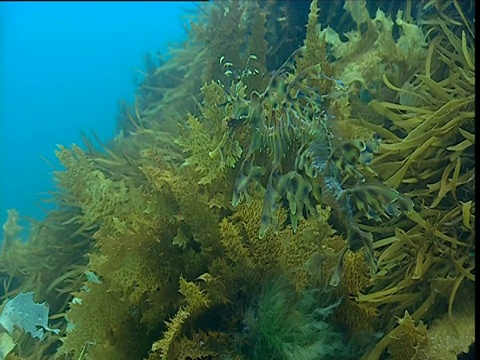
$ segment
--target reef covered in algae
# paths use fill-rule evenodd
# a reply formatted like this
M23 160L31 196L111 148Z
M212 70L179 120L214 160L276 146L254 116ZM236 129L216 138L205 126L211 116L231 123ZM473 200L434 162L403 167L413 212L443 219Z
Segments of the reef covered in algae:
M125 106L119 120L119 134L107 144L85 139L84 148L59 146L55 153L65 168L54 173L59 188L52 195L58 207L37 225L28 242L19 241L18 213L11 209L4 233L0 264L2 310L15 296L33 295L29 307L49 312L49 324L38 338L19 326L0 330L0 356L9 359L131 359L455 359L474 343L475 223L475 109L474 1L385 2L344 1L343 8L315 0L311 2L279 2L223 1L200 4L191 21L188 39L164 61L150 57L133 105ZM9 309L17 317L28 309Z

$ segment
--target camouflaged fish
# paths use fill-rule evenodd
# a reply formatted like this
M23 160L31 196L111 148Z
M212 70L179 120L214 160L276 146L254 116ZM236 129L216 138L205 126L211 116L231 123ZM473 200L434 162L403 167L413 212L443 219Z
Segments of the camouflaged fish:
M374 179L376 175L369 165L380 145L380 138L376 136L369 140L345 140L338 138L331 126L334 119L329 115L328 98L346 90L342 81L322 73L319 64L297 72L294 63L294 57L303 55L304 46L292 53L282 66L275 72L263 93L253 92L248 100L232 96L227 97L235 102L231 103L239 119L231 119L229 131L233 133L247 123L250 133L250 145L240 166L233 190L232 205L236 206L247 197L254 184L264 187L265 191L259 233L261 239L270 228L279 228L278 211L281 205L288 210L288 220L295 232L301 217L317 216L316 205L322 203L330 206L345 226L347 234L347 246L339 253L339 262L330 284L337 285L340 280L343 256L348 248L358 243L363 244L366 259L372 272L376 272L376 262L373 251L373 235L360 229L357 222L364 217L368 222L398 217L404 212L413 211L413 202L395 190L381 183L366 183L366 172ZM329 94L323 94L313 85L312 79L321 79L331 83Z

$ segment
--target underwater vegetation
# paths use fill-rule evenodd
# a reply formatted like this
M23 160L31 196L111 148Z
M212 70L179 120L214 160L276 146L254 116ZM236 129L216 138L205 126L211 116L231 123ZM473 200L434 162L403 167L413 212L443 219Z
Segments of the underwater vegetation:
M119 134L108 143L85 137L83 146L59 146L55 153L64 167L55 172L57 187L50 197L58 206L34 230L28 242L19 241L18 213L12 209L5 224L0 263L2 316L15 325L0 329L0 358L38 360L145 359L455 359L474 345L475 227L475 63L474 2L450 0L408 1L395 3L346 0L341 8L314 0L310 3L281 2L221 1L202 4L192 17L188 39L165 61L151 58L133 104L125 105L119 120ZM35 336L30 322L24 322L24 313L41 312L42 337Z
M245 311L244 322L245 328L241 334L236 336L243 338L239 341L244 345L244 356L249 359L310 359L353 358L347 356L347 348L341 334L337 331L325 320L339 302L320 307L322 295L325 303L325 294L315 294L313 290L297 295L292 287L278 279L269 280L262 290L255 304Z

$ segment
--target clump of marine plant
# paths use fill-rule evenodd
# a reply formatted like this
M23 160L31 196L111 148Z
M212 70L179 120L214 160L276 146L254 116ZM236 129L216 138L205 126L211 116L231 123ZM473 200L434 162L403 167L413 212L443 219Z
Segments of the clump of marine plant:
M245 312L243 321L244 327L241 333L237 334L237 342L242 354L246 358L254 360L267 359L289 360L300 359L310 360L319 359L349 359L348 350L341 333L331 325L328 319L340 300L334 301L326 294L320 294L317 289L305 290L300 293L295 292L294 287L284 278L279 277L265 283L261 292L250 307Z

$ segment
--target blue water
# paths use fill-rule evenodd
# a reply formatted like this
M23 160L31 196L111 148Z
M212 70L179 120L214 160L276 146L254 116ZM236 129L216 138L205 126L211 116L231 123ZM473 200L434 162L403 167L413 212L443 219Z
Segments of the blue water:
M82 144L80 135L82 131L88 134L93 130L103 141L115 135L116 117L119 109L118 100L125 99L132 103L135 84L141 76L137 69L144 70L143 58L149 52L166 52L168 44L182 41L186 36L183 25L188 21L184 16L196 4L188 2L130 3L80 3L76 2L56 3L0 3L0 225L6 221L7 209L16 208L22 217L21 225L25 227L23 237L27 237L28 225L26 217L42 220L46 207L42 201L53 188L53 171L61 168L54 154L56 144L69 145L73 143ZM54 170L42 157L53 164Z

